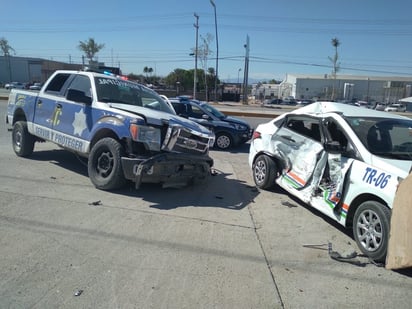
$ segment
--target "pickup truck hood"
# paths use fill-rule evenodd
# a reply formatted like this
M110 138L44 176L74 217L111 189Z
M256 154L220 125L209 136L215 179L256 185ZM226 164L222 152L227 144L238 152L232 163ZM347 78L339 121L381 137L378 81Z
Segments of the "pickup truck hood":
M119 110L137 115L146 119L147 124L158 126L163 125L164 121L170 121L177 124L181 125L195 131L199 132L203 134L211 135L211 133L206 127L202 126L195 122L185 118L172 114L165 112L163 112L148 108L139 106L135 106L126 104L114 103L110 103L110 107Z

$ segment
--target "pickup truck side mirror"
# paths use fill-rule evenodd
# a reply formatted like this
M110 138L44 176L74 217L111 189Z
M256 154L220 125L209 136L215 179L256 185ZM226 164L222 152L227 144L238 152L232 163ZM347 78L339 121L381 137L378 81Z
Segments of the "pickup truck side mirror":
M69 89L66 98L69 100L73 101L87 104L91 104L92 102L92 98L88 96L82 91L74 89Z

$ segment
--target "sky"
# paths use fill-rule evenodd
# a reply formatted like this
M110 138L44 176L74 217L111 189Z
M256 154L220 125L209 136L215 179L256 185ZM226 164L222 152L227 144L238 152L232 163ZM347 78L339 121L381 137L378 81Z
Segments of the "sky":
M109 66L119 66L124 74L143 74L144 67L151 67L155 76L166 76L176 69L195 69L195 59L192 55L196 45L196 19L194 14L198 15L198 36L199 46L207 36L212 38L209 44L210 52L206 66L215 68L217 58L219 80L236 82L243 79L246 52L245 43L249 36L249 78L256 81L283 80L287 74L331 74L335 50L331 42L334 37L339 40L338 52L339 74L374 76L412 76L412 1L408 0L287 0L214 0L216 11L216 25L214 10L210 0L166 0L146 1L138 0L94 1L90 0L50 1L15 0L11 1L1 0L0 38L5 38L19 57L37 57L51 60L78 63L82 62L82 51L78 48L79 42L92 38L104 47L97 55L99 61ZM198 61L198 69L203 65Z

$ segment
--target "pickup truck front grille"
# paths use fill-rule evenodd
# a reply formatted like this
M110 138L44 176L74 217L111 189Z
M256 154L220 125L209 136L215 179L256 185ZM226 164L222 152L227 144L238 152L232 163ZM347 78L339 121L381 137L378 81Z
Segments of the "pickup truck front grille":
M162 146L162 150L173 152L196 154L202 153L203 154L208 152L209 146L210 137L206 135L200 135L200 133L177 125L173 125L168 127L164 142Z

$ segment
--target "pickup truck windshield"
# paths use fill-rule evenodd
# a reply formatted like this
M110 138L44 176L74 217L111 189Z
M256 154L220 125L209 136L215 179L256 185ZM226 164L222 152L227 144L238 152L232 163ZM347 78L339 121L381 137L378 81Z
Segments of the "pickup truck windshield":
M118 103L137 106L140 106L157 110L173 114L176 114L163 99L153 91L136 83L113 78L95 77L95 81L98 101L109 103Z
M412 142L411 138L412 134L412 120L400 119L394 119L362 117L347 117L346 119L349 124L368 150L373 154L386 158L402 160L412 160Z

